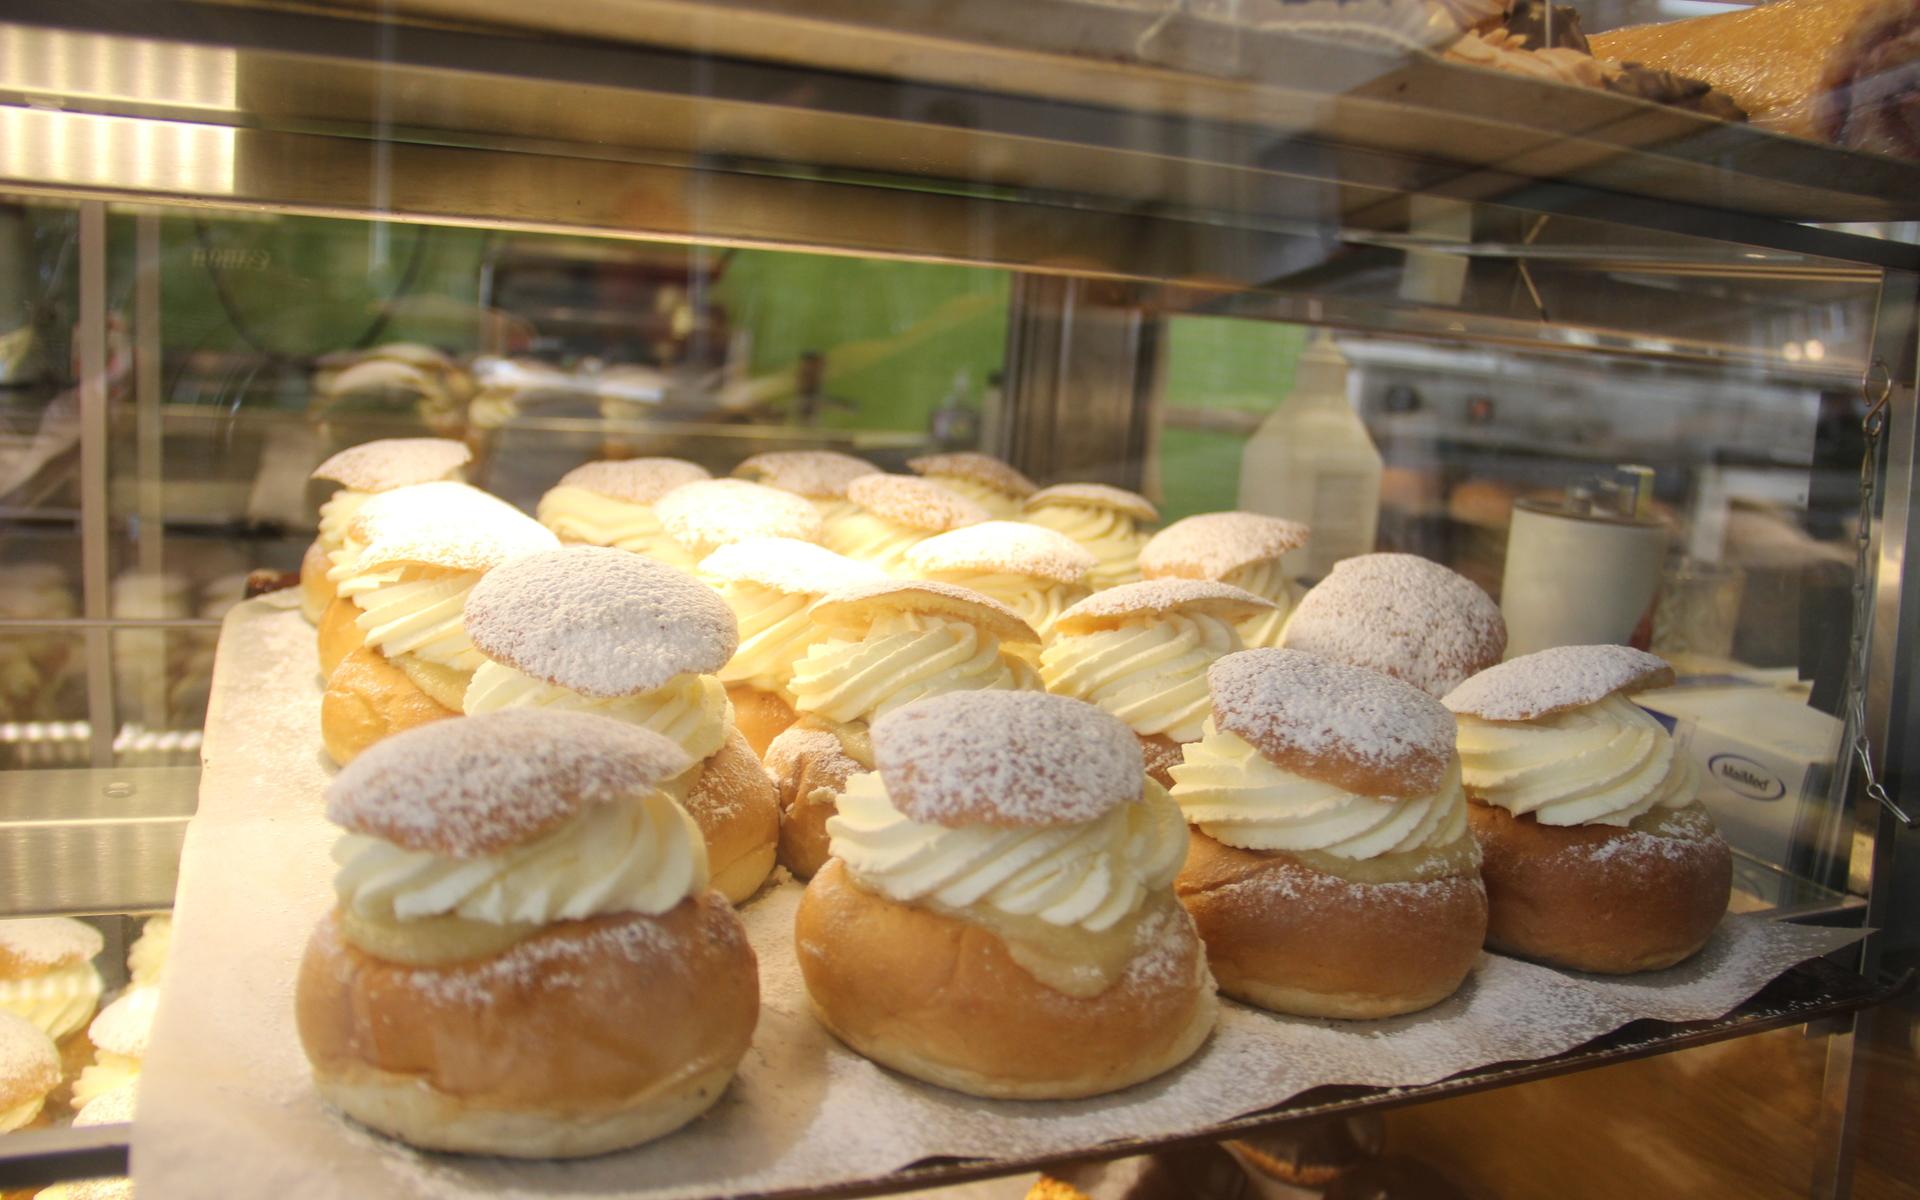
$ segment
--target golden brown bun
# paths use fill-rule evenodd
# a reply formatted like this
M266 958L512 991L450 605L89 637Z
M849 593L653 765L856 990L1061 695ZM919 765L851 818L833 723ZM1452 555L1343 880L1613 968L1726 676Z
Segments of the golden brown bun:
M692 1118L716 1100L748 1046L759 1013L757 966L738 917L720 897L707 892L658 917L624 914L556 923L494 957L439 968L389 962L363 953L340 936L337 913L324 918L309 941L297 980L296 1014L301 1039L322 1095L362 1123L423 1148L530 1157L559 1157L601 1153L662 1135Z
M1146 775L1170 790L1175 782L1170 773L1171 767L1182 764L1184 745L1163 734L1147 735L1136 733L1142 752Z
M302 594L302 613L310 623L317 625L336 595L335 587L326 576L332 564L317 540L309 545L302 558L299 575Z
M706 840L712 886L737 905L752 896L773 869L779 833L779 813L774 786L739 730L731 730L721 749L702 762L684 803Z
M832 799L842 793L850 776L872 768L850 756L837 733L818 724L816 718L805 718L775 739L765 758L767 770L775 785L780 813L778 862L798 879L810 879L830 857L830 840L824 825L838 811Z
M1093 1096L1123 1088L1167 1071L1192 1056L1213 1028L1217 1005L1200 946L1189 923L1171 908L1173 941L1142 956L1157 960L1152 970L1129 970L1114 986L1091 998L1071 998L1040 983L1014 960L1001 937L972 922L886 899L854 885L840 860L829 860L808 886L795 919L798 957L815 1012L830 1031L863 1056L914 1077L970 1094L996 1098L1047 1099Z
M798 714L783 697L741 684L729 684L726 692L734 706L736 727L744 736L756 756L764 757L768 747L776 736L794 723Z
M1174 887L1199 928L1222 992L1273 1011L1306 1016L1366 1019L1419 1011L1452 995L1477 961L1487 925L1488 898L1478 878L1466 873L1417 884L1357 884L1310 867L1289 853L1245 850L1227 846L1194 828L1187 861Z
M323 612L318 623L317 634L320 670L323 676L330 676L344 659L364 645L364 635L356 623L361 611L350 599L336 595Z
M426 724L461 715L435 701L376 650L362 646L346 656L329 675L321 706L321 726L326 749L336 764L344 766L364 750L388 736Z
M1481 848L1490 910L1487 946L1494 950L1579 970L1615 974L1661 969L1686 959L1703 946L1727 909L1731 884L1731 854L1702 809L1689 809L1689 837L1673 837L1610 826L1548 826L1493 805L1470 802L1468 822Z

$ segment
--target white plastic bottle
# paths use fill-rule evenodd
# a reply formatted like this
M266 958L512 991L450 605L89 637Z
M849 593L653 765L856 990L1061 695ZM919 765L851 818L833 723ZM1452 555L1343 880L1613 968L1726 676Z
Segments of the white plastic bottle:
M1383 460L1348 397L1348 363L1327 333L1316 333L1301 355L1290 395L1250 438L1243 451L1238 503L1242 509L1301 521L1311 528L1310 544L1282 560L1290 576L1322 578L1336 561L1374 550L1378 520Z

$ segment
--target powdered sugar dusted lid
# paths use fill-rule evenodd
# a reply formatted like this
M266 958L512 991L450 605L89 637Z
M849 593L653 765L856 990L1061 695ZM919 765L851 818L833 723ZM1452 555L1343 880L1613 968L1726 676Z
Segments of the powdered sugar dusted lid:
M848 486L847 497L875 516L918 530L941 532L986 521L991 515L977 504L932 481L902 475L874 474L855 479Z
M414 485L376 494L359 509L349 528L349 537L364 547L356 560L363 570L385 565L413 563L453 570L486 571L510 559L559 546L557 536L509 504L464 483L441 481Z
M1021 575L1063 583L1080 583L1098 561L1075 541L1053 530L1020 522L993 520L936 535L909 548L904 559L914 572L978 571Z
M104 943L102 935L91 926L70 917L20 919L0 921L0 979L16 979L38 975L57 968L90 960L102 952Z
M1448 693L1441 702L1450 710L1494 721L1524 721L1598 702L1617 692L1635 692L1673 684L1674 670L1660 657L1631 647L1611 645L1557 647L1525 655L1483 670Z
M844 744L836 733L803 720L779 733L768 746L764 759L765 769L777 779L793 780L799 778L801 762L805 759L812 770L810 780L816 788L826 788L838 793L844 791L847 780L869 769L848 754Z
M1025 621L1004 604L971 589L933 581L898 580L889 578L839 588L823 596L807 610L817 623L869 622L883 612L904 612L955 617L991 634L1003 643L1039 643L1040 637Z
M1088 821L1142 797L1144 773L1140 747L1130 728L1093 704L1041 692L1002 691L959 691L911 703L882 716L871 728L876 765L893 805L912 820L946 826L1047 827Z
M1283 634L1282 645L1388 674L1418 686L1433 696L1444 695L1469 677L1500 660L1506 644L1506 629L1498 607L1476 584L1436 563L1407 554L1369 554L1337 562L1326 579L1311 589L1295 609Z
M1247 741L1278 767L1364 795L1405 798L1431 795L1444 784L1455 749L1456 725L1451 713L1430 695L1388 676L1296 650L1265 648L1238 652L1217 660L1207 671L1216 726Z
M0 1108L14 1108L43 1097L60 1084L62 1071L59 1052L46 1034L35 1024L10 1012L0 1010Z
M1202 614L1235 624L1275 607L1272 603L1243 589L1208 580L1162 579L1122 585L1101 591L1065 610L1055 622L1054 631L1071 635L1117 627L1131 621L1178 614Z
M103 1010L88 1027L88 1039L102 1051L141 1059L146 1053L160 996L160 988L150 986L131 988Z
M519 558L492 571L476 585L466 601L464 627L476 647L487 656L525 674L590 697L610 698L654 690L683 672L710 673L721 669L738 647L735 616L717 593L679 570L643 556L603 547L574 546Z
M73 1121L74 1127L88 1127L130 1123L135 1116L138 1088L136 1083L129 1083L105 1092L84 1105Z
M1025 508L1029 511L1052 504L1072 505L1117 511L1132 517L1138 521L1151 523L1159 519L1158 509L1142 495L1120 488L1100 483L1069 483L1055 485L1039 490L1026 499Z
M693 763L675 743L640 726L597 715L550 708L523 707L434 722L385 739L360 755L337 775L327 792L329 819L348 830L381 838L402 848L459 858L480 858L541 837L591 807L643 793L687 770Z
M1296 522L1252 512L1231 511L1199 514L1177 521L1152 537L1141 550L1138 563L1145 578L1179 577L1199 579L1218 579L1248 564L1274 559L1308 543L1309 527Z
M767 451L752 456L736 465L733 474L777 489L812 498L838 498L847 496L848 485L856 478L881 472L879 468L860 458L830 450Z
M1034 482L1009 464L995 457L977 452L952 452L918 457L908 460L908 468L923 476L948 476L971 480L1016 498L1023 498L1034 493L1037 487Z
M814 541L822 529L819 511L801 496L735 478L692 482L664 495L654 504L654 512L673 539L685 546L718 546L751 538L782 537Z
M577 488L610 498L637 504L650 504L668 492L687 484L711 478L709 472L697 464L677 458L661 457L645 457L626 460L590 462L575 468L562 477L556 485Z
M401 438L376 440L344 449L331 456L312 472L312 478L339 482L348 488L365 492L380 492L414 484L444 479L471 460L471 452L463 442L441 438Z
M747 540L720 547L699 564L699 570L709 578L724 582L748 582L783 594L819 596L845 585L888 579L886 573L868 563L850 559L812 543L786 538L764 538Z

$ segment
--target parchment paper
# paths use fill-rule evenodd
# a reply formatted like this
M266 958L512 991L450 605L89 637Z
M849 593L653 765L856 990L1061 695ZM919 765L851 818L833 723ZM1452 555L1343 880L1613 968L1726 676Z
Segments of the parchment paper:
M764 1007L752 1048L729 1092L707 1116L667 1139L631 1152L565 1164L422 1155L345 1121L322 1105L312 1089L292 1020L295 969L308 932L331 903L329 848L335 831L322 820L321 793L331 772L320 746L314 636L286 593L238 605L223 630L207 727L201 803L185 842L169 977L143 1079L132 1166L141 1200L204 1200L207 1196L330 1200L384 1197L702 1197L841 1183L878 1176L928 1156L994 1157L1077 1150L1120 1136L1171 1133L1258 1110L1320 1084L1416 1085L1472 1067L1555 1055L1638 1018L1692 1021L1722 1015L1793 964L1844 945L1858 934L1730 916L1703 954L1675 969L1623 980L1576 976L1489 954L1458 996L1421 1015L1363 1023L1284 1019L1226 1002L1219 1032L1193 1062L1163 1078L1103 1099L1052 1104L980 1101L896 1077L845 1051L811 1019L791 949L791 918L801 889L791 882L765 890L742 909L760 962Z

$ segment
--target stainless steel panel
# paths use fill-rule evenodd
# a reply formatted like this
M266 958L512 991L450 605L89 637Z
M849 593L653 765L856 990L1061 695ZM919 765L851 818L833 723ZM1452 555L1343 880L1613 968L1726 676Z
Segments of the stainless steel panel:
M0 915L120 913L166 910L172 905L185 826L197 806L199 769L191 767L21 770L7 773L0 795Z

